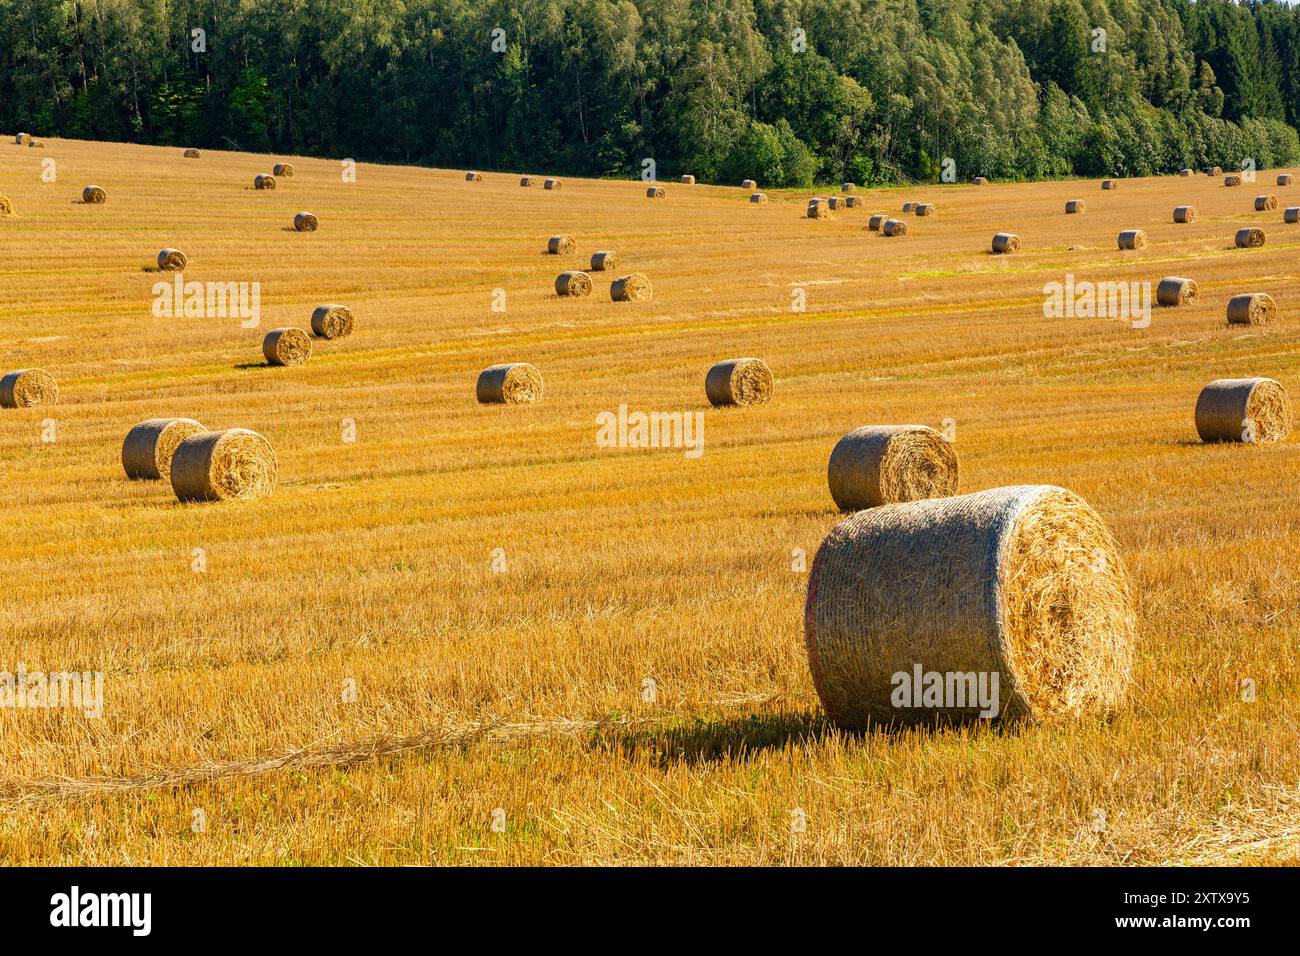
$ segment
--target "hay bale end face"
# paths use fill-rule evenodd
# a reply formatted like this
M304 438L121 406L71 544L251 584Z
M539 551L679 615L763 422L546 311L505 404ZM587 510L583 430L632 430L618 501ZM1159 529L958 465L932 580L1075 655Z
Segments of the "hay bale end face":
M547 178L544 182L544 190L560 190L562 187L562 181L557 178Z
M648 277L641 273L633 273L616 278L612 283L610 291L611 301L641 301L650 299L652 295L652 289Z
M317 216L307 211L301 211L294 215L293 224L294 230L300 232L315 232L319 227L319 221Z
M263 352L268 364L275 366L295 366L305 364L310 357L312 349L311 337L304 331L298 328L286 327L272 330L264 337Z
M273 176L278 178L283 177L288 178L294 176L294 169L293 164L281 162L273 165Z
M473 182L480 182L483 178L481 173L476 171L468 171L465 176L466 181Z
M0 216L10 216L15 214L15 208L11 200L6 196L0 194Z
M1277 196L1270 194L1255 197L1254 204L1255 211L1272 211L1278 209L1279 203Z
M881 225L881 232L883 236L890 237L903 237L907 235L908 229L907 223L901 220L888 219Z
M832 498L841 511L849 512L893 503L954 495L958 488L958 459L953 445L934 429L918 425L864 426L845 434L833 449L828 464L828 484Z
M1242 178L1237 175L1229 175L1224 178L1224 183L1225 187L1239 187L1242 183Z
M1182 223L1187 224L1194 223L1197 218L1197 211L1195 206L1179 206L1174 209L1173 219L1175 223Z
M767 197L764 193L758 192L750 194L749 202L753 204L761 204L767 202Z
M868 227L869 231L881 231L885 222L889 217L885 214L874 214L869 218Z
M1115 179L1107 179L1102 182L1102 189L1108 191L1118 190L1120 185L1120 181Z
M1158 306L1174 307L1183 305L1195 299L1198 294L1198 287L1194 280L1181 277L1165 277L1158 283L1156 297Z
M1247 227L1238 230L1235 236L1235 245L1239 248L1255 248L1265 246L1265 234L1263 230L1257 227Z
M1068 214L1083 214L1086 210L1086 202L1083 200L1068 200L1065 206L1065 212Z
M1018 486L859 510L834 528L820 546L810 572L805 609L805 640L814 686L832 722L856 731L877 724L968 720L980 716L1050 723L1109 712L1123 701L1130 683L1136 627L1130 584L1118 547L1102 519L1076 494L1053 486ZM996 702L987 694L988 709L949 683L950 694L933 698L898 694L933 673L971 675L988 691L997 674Z
M57 404L59 392L57 383L53 376L41 369L20 369L5 374L0 380L0 408L24 408Z
M591 271L607 271L616 268L618 264L618 256L616 252L607 250L598 251L592 255L590 266Z
M273 448L264 437L250 430L236 428L213 432L200 432L187 437L179 443L172 458L170 476L173 490L179 500L185 502L255 499L271 494L276 484L278 467Z
M548 253L554 255L565 255L573 253L576 247L576 242L574 238L567 234L554 235L548 240L547 249Z
M661 199L666 198L666 191L664 187L660 186L652 186L647 188L646 193L647 198L656 199Z
M1300 223L1300 207L1289 207L1284 212L1284 223L1289 224L1296 224Z
M923 203L917 205L915 208L915 214L920 217L926 217L936 215L936 207L930 203Z
M1228 302L1226 315L1228 324L1257 325L1264 325L1272 322L1276 313L1276 304L1273 298L1266 293L1257 292L1232 296Z
M82 197L83 204L104 204L106 201L106 191L102 188L96 185L89 185L83 188Z
M808 219L825 219L829 218L830 209L829 205L824 199L818 198L814 198L809 201L806 213Z
M1147 237L1143 229L1133 229L1131 230L1125 230L1120 233L1117 240L1117 245L1120 250L1139 250L1147 247Z
M687 174L680 177L680 183L687 185L696 185L696 180L695 176Z
M711 367L706 375L705 388L707 398L714 407L729 406L748 406L764 404L772 398L774 381L770 368L759 358L745 357L720 361Z
M205 427L197 421L186 418L160 418L146 420L131 428L123 442L121 457L126 477L131 480L157 480L170 477L171 465L175 450L185 438L206 431Z
M1205 442L1270 443L1285 439L1291 430L1293 418L1290 398L1285 388L1274 380L1266 378L1216 380L1206 385L1199 395L1195 409L1195 423L1199 437Z
M316 307L311 318L311 328L315 336L329 340L339 339L351 335L354 328L354 317L351 309L346 306L334 304L327 304Z
M756 181L752 179L744 179L741 184L741 189L752 190L756 190L757 186Z
M592 288L592 282L589 274L579 271L567 271L558 275L555 281L555 290L557 295L563 297L584 297L590 295Z
M259 174L255 177L254 184L255 190L274 190L276 187L276 181L274 176L267 174Z
M194 159L198 159L201 155L199 150L195 148L186 148L183 153L183 158Z
M1278 174L1276 181L1277 186L1287 186L1292 185L1293 179L1292 175L1288 174Z
M1018 252L1021 244L1018 236L1010 233L997 233L992 240L991 249L994 254L1012 254Z
M527 363L507 363L491 366L481 372L476 385L477 401L482 404L515 404L530 403L542 399L543 381L539 370Z
M165 248L157 254L157 268L163 271L181 271L187 266L188 262L187 256L179 250L172 248Z

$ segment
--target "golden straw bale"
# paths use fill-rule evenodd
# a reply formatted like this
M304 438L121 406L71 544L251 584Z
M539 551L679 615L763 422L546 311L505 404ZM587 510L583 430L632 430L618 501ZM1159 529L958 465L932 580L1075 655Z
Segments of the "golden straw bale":
M491 366L480 373L476 388L477 400L483 404L512 404L529 403L540 400L543 394L543 381L539 370L527 363L505 363Z
M612 301L641 301L650 299L652 295L652 289L648 277L641 273L632 273L627 275L616 278L611 285L610 293Z
M1013 233L996 233L992 240L991 249L994 254L1012 254L1018 252L1021 244L1018 236Z
M1226 312L1228 324L1262 325L1272 323L1276 313L1276 303L1268 293L1257 292L1237 295L1230 298Z
M96 185L89 185L83 188L82 197L83 204L104 204L106 201L106 191L102 188Z
M282 162L273 164L272 176L279 178L281 177L288 178L293 177L295 172L293 164Z
M11 371L0 378L0 408L22 408L53 405L58 401L59 391L57 383L53 376L41 369L28 368Z
M1079 199L1067 201L1065 207L1066 214L1083 214L1086 210L1086 201Z
M857 428L843 436L833 449L828 464L828 484L833 499L841 511L852 511L898 502L954 495L958 488L958 459L953 445L934 429L918 425L878 426L870 425Z
M1255 211L1272 211L1278 209L1279 203L1277 196L1270 194L1255 197L1254 204Z
M705 388L708 399L714 407L737 405L746 406L764 404L772 398L774 381L770 368L760 358L745 357L720 361L712 366L706 375Z
M590 295L592 288L592 282L590 277L587 273L579 271L567 271L558 275L555 281L555 290L557 295L563 297L584 297Z
M1173 217L1175 223L1184 223L1188 224L1196 222L1197 217L1197 209L1193 206L1179 206L1174 209Z
M276 180L273 175L267 174L258 174L254 180L254 186L256 190L272 190L276 189Z
M1292 408L1288 393L1280 383L1268 378L1217 379L1205 386L1198 397L1195 408L1195 423L1199 437L1205 442L1271 443L1285 439L1292 428Z
M881 225L881 232L883 236L890 237L903 237L907 235L908 231L908 226L905 221L893 219L888 219Z
M306 211L301 211L295 214L293 221L293 228L299 232L315 232L319 227L319 221L317 216L310 212Z
M276 457L270 443L258 433L240 427L212 432L198 432L183 439L176 448L171 464L170 475L173 491L181 502L244 500L262 497L273 493L278 473Z
M1247 227L1238 230L1235 236L1235 245L1239 248L1251 248L1262 247L1265 243L1265 233L1261 228L1255 227Z
M1123 230L1119 235L1117 241L1118 248L1121 250L1137 250L1147 248L1147 237L1144 230L1138 229Z
M576 242L574 238L567 234L559 234L551 236L548 241L547 250L549 254L556 255L567 255L573 253L576 248Z
M263 352L268 364L276 366L295 366L305 364L310 357L312 349L311 337L306 332L297 328L285 327L271 330L263 339Z
M1198 297L1198 287L1193 279L1178 277L1164 277L1157 286L1157 304L1161 306L1172 307L1183 305Z
M352 334L354 327L354 315L349 307L336 304L327 304L316 307L311 318L311 326L313 334L318 337L330 340L346 337Z
M160 418L145 420L130 429L123 443L121 455L123 467L127 478L133 480L157 480L170 477L171 463L176 449L184 439L206 430L204 426L195 420L186 418Z
M164 271L180 271L186 268L188 261L187 256L179 250L172 248L165 248L157 254L157 263L158 269Z
M616 268L619 260L616 252L607 250L602 250L594 253L591 258L590 267L591 271L607 271Z

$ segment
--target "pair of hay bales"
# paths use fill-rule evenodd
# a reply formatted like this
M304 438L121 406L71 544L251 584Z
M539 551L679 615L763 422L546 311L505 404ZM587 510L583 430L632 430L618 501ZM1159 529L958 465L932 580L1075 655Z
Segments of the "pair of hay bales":
M294 215L293 226L294 230L300 232L313 232L318 230L319 226L319 218L314 214L307 211L300 211Z
M1270 443L1284 440L1291 431L1293 418L1290 398L1285 388L1275 380L1267 378L1217 379L1204 387L1198 397L1195 409L1195 422L1198 435L1205 442Z
M843 208L859 208L862 204L861 198L855 195L847 196L832 196L827 200L828 204L832 210Z
M88 185L83 188L82 195L82 204L95 205L106 203L107 197L106 191L102 188L96 185Z
M540 371L529 363L506 363L491 366L481 372L476 385L476 397L480 404L523 404L541 400L543 393L543 381Z
M611 301L644 301L652 298L652 287L647 276L641 273L632 273L613 279L610 288ZM562 273L555 279L555 290L557 295L563 297L584 297L590 295L593 285L590 276L584 272L575 270Z
M706 373L705 390L708 400L714 407L733 406L753 406L767 403L773 395L774 380L771 370L761 358L743 357L718 361Z
M122 464L129 480L159 480L168 478L177 497L181 502L200 501L245 500L269 495L274 489L278 474L278 466L272 446L264 437L248 429L236 428L212 432L192 418L148 419L136 425L128 433L122 446Z
M0 408L25 408L57 404L59 392L57 382L52 375L41 369L30 368L11 371L0 378Z

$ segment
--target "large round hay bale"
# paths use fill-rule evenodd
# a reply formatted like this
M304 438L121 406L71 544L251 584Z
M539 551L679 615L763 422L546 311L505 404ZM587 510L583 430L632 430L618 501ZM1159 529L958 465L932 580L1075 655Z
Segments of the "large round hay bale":
M1118 190L1120 186L1120 181L1116 179L1107 179L1102 182L1101 186L1104 191L1111 191Z
M478 182L482 181L482 174L477 171L470 171L465 174L466 181L473 182Z
M1191 224L1195 222L1197 217L1197 211L1195 206L1179 206L1174 209L1173 218L1175 223Z
M273 165L273 176L278 178L281 177L294 177L294 169L293 165L289 163L280 162Z
M908 229L907 223L901 220L891 219L886 219L881 228L882 235L888 237L903 237L907 235Z
M647 188L646 193L646 197L653 199L661 199L666 198L666 190L664 187L655 185Z
M639 301L651 299L652 289L648 277L641 273L633 273L616 278L611 284L610 293L612 301Z
M874 214L869 218L868 227L869 231L881 231L885 222L889 217L885 214Z
M172 458L170 476L174 493L181 502L255 499L272 494L277 479L278 467L272 446L262 435L247 429L233 428L214 432L199 432L183 439L178 445Z
M1016 234L1002 232L995 234L992 240L991 249L994 254L1010 254L1018 252L1020 248L1020 239Z
M594 252L591 258L590 267L591 271L607 271L616 268L618 264L618 256L616 252L607 250Z
M276 180L273 175L267 174L258 174L254 180L254 186L256 190L274 190L276 187Z
M157 254L157 266L160 271L181 271L187 266L188 262L187 256L180 250L172 248L164 248Z
M529 188L535 185L534 177L530 176L522 176L520 180L520 187Z
M295 214L293 221L293 228L299 232L316 232L319 226L319 221L317 216L307 211L301 211Z
M1233 174L1231 175L1227 175L1224 179L1224 183L1225 187L1239 187L1242 183L1242 177L1238 175Z
M83 188L82 197L83 204L104 204L106 201L106 191L102 188L96 185L88 185Z
M764 193L758 192L750 194L749 202L755 204L767 203L767 197Z
M1235 245L1239 248L1251 248L1262 247L1265 243L1265 233L1261 228L1255 227L1247 227L1239 229L1235 235Z
M25 132L18 132L15 137L15 141L16 145L23 146L27 144L32 139L31 135Z
M1136 625L1128 576L1114 539L1101 518L1076 494L1054 486L1017 486L867 509L854 513L834 528L820 546L810 572L805 609L805 641L814 685L829 717L840 727L856 730L879 724L963 720L982 716L1050 722L1108 712L1123 701L1130 681ZM931 676L938 675L939 691L913 695ZM975 686L991 691L997 674L997 692L987 696L983 714Z
M567 271L558 275L555 281L555 291L558 296L567 297L584 297L590 295L592 288L592 280L587 273L579 271Z
M977 176L972 179L972 185L981 186L988 185L989 181L986 177L981 176Z
M1181 277L1165 277L1158 283L1156 296L1158 306L1174 307L1182 305L1196 298L1198 294L1198 287L1194 280Z
M1276 179L1276 184L1279 186L1288 186L1292 184L1294 178L1289 174L1279 174Z
M1277 196L1270 194L1255 197L1254 204L1255 211L1272 211L1278 209L1279 203Z
M935 205L930 203L921 203L916 206L914 210L915 214L920 217L926 217L935 215L937 211Z
M562 181L557 178L546 178L543 185L545 190L560 190L562 187Z
M852 193L856 192L857 187L855 183L851 182L843 182L841 185L841 192L846 193Z
M1289 395L1281 384L1269 378L1217 379L1205 386L1199 395L1195 409L1195 422L1199 437L1205 442L1271 443L1286 438L1292 427L1292 411Z
M745 357L720 361L711 367L706 375L705 388L708 399L713 406L749 406L763 404L771 399L774 381L769 367L760 358Z
M13 370L0 378L0 408L23 408L57 404L59 392L57 383L53 376L41 369L28 369Z
M284 327L271 330L263 339L263 352L268 364L276 366L295 366L305 364L310 357L312 349L311 337L304 331L298 328Z
M1226 314L1228 324L1261 325L1272 323L1276 312L1276 305L1274 299L1266 293L1255 292L1233 296L1228 302Z
M829 218L830 209L828 204L823 198L814 198L809 200L806 213L808 219L824 219Z
M207 430L199 422L186 418L157 418L143 421L130 429L123 443L121 457L126 477L132 480L157 480L170 476L171 464L176 449L184 439Z
M183 158L192 159L198 159L201 155L199 150L195 148L186 148L183 153Z
M953 445L934 429L918 425L862 426L844 435L833 449L828 462L828 484L833 499L841 511L854 511L893 503L954 495L958 488L958 459Z
M1284 223L1289 224L1295 224L1300 223L1300 207L1289 207L1284 212Z
M576 242L574 238L567 234L559 234L551 237L548 241L547 250L549 254L556 255L565 255L573 253L576 248Z
M1121 250L1135 250L1147 248L1147 237L1144 230L1139 229L1123 230L1119 235L1117 241L1118 248Z
M1086 212L1086 201L1079 199L1067 201L1065 205L1065 212L1068 214L1081 214Z
M843 203L846 208L859 208L863 206L863 202L862 198L856 195L850 195L842 198Z
M0 216L7 216L14 215L16 209L8 196L0 195Z
M694 175L685 174L680 177L680 183L688 185L696 185L696 179Z
M744 179L741 184L741 189L751 190L755 190L757 187L756 181L752 179Z
M477 382L476 393L478 402L485 404L511 404L528 403L540 400L543 393L543 379L538 369L528 363L505 363L491 366L481 372Z
M327 304L316 307L311 318L312 333L318 337L330 340L346 337L353 333L354 317L350 307L336 304Z

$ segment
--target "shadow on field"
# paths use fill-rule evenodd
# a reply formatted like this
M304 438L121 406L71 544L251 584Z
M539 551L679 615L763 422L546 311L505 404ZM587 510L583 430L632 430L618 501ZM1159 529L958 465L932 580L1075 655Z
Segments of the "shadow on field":
M598 750L619 750L629 754L649 754L656 764L680 763L699 764L722 760L743 759L756 752L816 742L837 732L823 714L805 713L778 713L716 720L697 719L693 724L637 729L605 728L592 739L591 748Z

